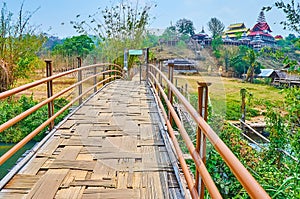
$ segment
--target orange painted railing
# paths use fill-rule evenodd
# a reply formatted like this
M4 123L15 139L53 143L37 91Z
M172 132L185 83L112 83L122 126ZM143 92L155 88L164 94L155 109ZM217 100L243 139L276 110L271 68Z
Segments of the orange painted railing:
M173 71L174 65L169 63L168 78L167 78L160 69L162 65L157 66L149 64L147 67L147 82L152 86L159 105L167 125L167 128L183 172L192 198L204 198L204 185L212 198L222 198L220 193L205 166L206 137L211 142L213 146L245 189L251 198L271 198L266 192L242 164L232 152L224 143L207 123L205 119L207 116L207 112L203 111L200 115L173 84ZM192 116L198 127L197 143L195 147L193 143L185 129L172 104L173 100L175 96L183 105L187 111ZM196 166L196 181L192 177L186 163L172 126L172 121L174 121ZM203 106L203 102L207 102L207 84L203 83L199 83L199 88L201 99L198 100L200 105L199 110L202 110L207 104ZM161 99L166 103L168 112L166 112ZM168 88L168 97L165 93L164 88ZM206 89L206 93L202 94ZM202 96L206 96L203 99Z
M37 81L12 89L5 92L0 93L0 100L1 100L19 93L28 89L33 88L42 84L47 83L47 94L48 98L24 112L0 125L0 133L4 133L5 130L25 118L39 109L44 106L48 104L48 110L49 118L32 132L31 132L23 139L15 145L8 151L0 157L0 166L19 150L27 143L33 139L38 133L48 126L50 131L54 126L54 119L56 118L66 110L73 105L78 101L78 105L81 105L83 97L86 97L89 93L93 92L92 94L96 92L98 87L116 79L123 77L123 71L121 67L117 65L108 63L96 64L81 67L81 60L82 59L78 58L78 68L54 75L52 75L52 65L50 60L46 60L47 72L47 77ZM52 81L71 74L75 74L78 73L78 81L74 84L64 89L53 95L53 85ZM76 89L78 89L78 95L67 104L54 114L53 106L53 100L63 95ZM82 80L82 73L89 71L93 68L92 75L88 75L88 77ZM90 80L94 80L92 84L84 90L82 84ZM100 79L99 76L103 76Z

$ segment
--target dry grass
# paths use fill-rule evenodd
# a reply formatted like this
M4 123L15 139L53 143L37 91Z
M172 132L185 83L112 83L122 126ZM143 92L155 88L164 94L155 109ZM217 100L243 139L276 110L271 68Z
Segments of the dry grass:
M47 99L47 84L45 83L40 85L24 91L17 94L16 96L17 98L23 95L29 96L33 95L34 100L39 101L41 101ZM69 76L62 77L53 81L53 94L55 94L77 82L77 78L73 75L69 75ZM38 72L34 74L29 78L27 79L21 79L16 83L15 87L17 87L37 80L41 79L45 77L42 72ZM70 100L77 96L78 91L77 88L75 88L61 96L62 97L67 99ZM92 81L88 81L88 82L83 84L83 91L92 85Z

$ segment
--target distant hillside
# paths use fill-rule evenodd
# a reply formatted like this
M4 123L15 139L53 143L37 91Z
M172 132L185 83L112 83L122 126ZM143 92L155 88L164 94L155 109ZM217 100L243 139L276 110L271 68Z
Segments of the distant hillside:
M186 47L170 46L161 45L151 49L157 59L171 59L178 58L191 59L197 61L197 66L196 66L198 70L203 72L218 71L220 66L218 61L215 57L210 47L202 48L204 49L192 50ZM283 68L283 59L277 59L271 56L265 55L259 55L257 59L262 65L265 68L279 69ZM299 60L300 58L300 52L296 51L291 51L283 55L287 56L292 59ZM232 52L235 47L237 51L238 46L224 46L226 48L230 48Z
M50 50L54 50L52 49L58 44L62 44L64 40L65 39L60 39L59 37L53 36L48 36L46 41L43 46L45 48Z
M173 59L177 58L190 59L194 60L197 62L197 66L196 66L199 71L203 71L207 72L208 70L209 69L214 70L218 70L217 61L215 58L212 54L211 49L207 48L202 49L198 51L195 51L187 48L172 46L158 46L150 50L154 52L155 57L159 60L160 59Z

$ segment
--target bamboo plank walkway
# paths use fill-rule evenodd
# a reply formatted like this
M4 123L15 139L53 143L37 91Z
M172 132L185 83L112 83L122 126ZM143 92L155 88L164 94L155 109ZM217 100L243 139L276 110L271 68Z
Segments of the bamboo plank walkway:
M64 123L39 151L35 157L26 164L0 192L0 198L75 198L128 198L132 199L139 198L151 199L174 198L182 198L178 183L175 177L172 165L159 129L160 121L154 99L145 84L134 81L125 81L119 80L106 87L92 98Z

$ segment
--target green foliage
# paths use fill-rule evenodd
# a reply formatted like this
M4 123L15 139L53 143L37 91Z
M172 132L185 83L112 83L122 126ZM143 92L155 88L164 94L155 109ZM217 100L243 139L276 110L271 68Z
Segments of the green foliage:
M185 49L187 46L185 42L181 40L177 43L177 45L176 46L181 49Z
M207 166L208 170L220 191L221 195L225 198L232 198L236 197L247 198L245 191L241 185L236 179L232 173L229 168L218 153L209 144L208 149L207 162ZM243 163L247 165L252 168L257 164L257 157L256 153L247 143L247 142L241 139L239 131L229 125L225 125L223 129L220 133L219 136L225 143Z
M272 79L270 78L263 78L261 79L257 78L253 80L253 83L256 84L270 85L272 83Z
M220 50L222 49L220 49L223 43L221 36L215 36L212 41L212 49L215 56L215 57L219 59L221 56L221 52Z
M254 76L254 74L259 74L260 72L261 65L257 60L257 56L254 50L249 48L245 46L239 46L239 50L236 56L233 56L230 60L230 64L234 69L236 73L240 76L246 72L247 72L246 81L253 82Z
M48 119L48 114L47 105L46 105L13 126L4 131L0 135L0 142L11 143L15 143L21 140L44 122ZM33 100L33 96L29 97L23 96L17 100L13 99L9 99L0 101L0 124L4 123L13 118L37 104L37 102ZM61 98L54 101L54 108L55 112L57 111L68 103L67 100ZM46 129L45 129L35 137L34 140L38 141L42 139L45 135ZM66 111L57 118L56 117L55 123L57 123L65 117L69 113Z
M300 138L300 92L300 88L295 86L296 87L288 88L290 89L285 89L285 101L284 106L285 104L285 109L288 113L284 118L288 128L287 128L290 132L288 135L290 136L290 140L292 140L290 144L291 146L291 151L293 155L297 157L298 160L300 160L300 144L299 146Z
M285 21L281 21L280 24L282 24L284 28L284 29L288 29L300 33L300 6L299 2L293 0L289 0L289 2L285 2L281 0L277 0L272 6L264 7L263 9L268 11L275 7L280 10L286 15L286 19Z
M230 101L232 102L226 102L226 120L233 120L237 121L237 120L241 119L241 102ZM247 104L246 111L246 119L251 119L249 118L257 116L259 115L259 111L257 109L251 108L253 107Z
M0 70L0 92L4 91L10 88L18 78L28 77L26 76L32 73L36 67L41 66L41 62L37 55L38 51L40 50L45 39L42 35L38 35L34 34L34 27L29 25L29 22L32 16L37 10L33 12L23 12L23 3L21 6L17 19L15 19L13 13L7 10L6 3L3 3L1 11L0 24L2 24L0 27L0 59L1 63Z
M283 154L281 150L286 150L299 160L299 143L300 139L299 112L300 88L295 87L284 90L285 98L283 106L276 108L276 105L266 102L268 107L267 120L268 130L270 133L270 143L265 150L258 151L249 146L248 142L242 138L238 130L229 125L225 125L219 134L219 136L241 162L263 187L272 198L299 198L300 194L300 166L298 162ZM209 144L207 150L207 168L224 198L249 198L245 191L218 154Z
M174 26L169 26L171 27L167 27L161 37L163 39L168 41L170 40L174 40L178 38L178 34L176 30L176 27Z
M142 45L146 34L146 28L149 23L151 17L150 17L149 13L153 5L145 3L142 7L138 1L120 1L114 5L110 7L106 7L95 14L89 15L87 20L72 21L70 22L78 33L83 33L92 32L98 37L99 43L99 47L97 48L97 52L101 57L102 61L107 61L114 62L118 57L122 56L125 48L130 49L139 49L144 47ZM78 14L77 17L81 17Z
M268 108L267 119L267 130L270 134L269 138L270 140L269 150L267 151L267 155L265 156L272 164L276 164L279 167L283 166L281 164L283 156L282 152L277 149L287 150L286 149L287 141L287 131L285 123L283 117L280 115L278 110L274 109L274 107L270 107Z
M176 23L177 30L180 34L192 36L195 34L195 29L192 21L188 19L182 18L184 19L179 19Z
M93 40L88 36L86 35L81 35L79 36L74 36L70 38L65 39L62 44L57 44L54 48L52 53L55 55L56 54L62 55L66 57L70 57L68 56L74 57L78 57L85 58L95 47Z
M259 74L260 72L260 66L261 64L256 60L257 58L255 51L252 49L248 49L246 52L246 53L243 58L249 66L247 71L246 80L252 83L254 78L254 74Z
M154 46L158 45L159 41L159 37L155 35L148 33L144 40L143 41L143 46L151 47Z

